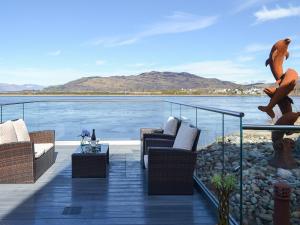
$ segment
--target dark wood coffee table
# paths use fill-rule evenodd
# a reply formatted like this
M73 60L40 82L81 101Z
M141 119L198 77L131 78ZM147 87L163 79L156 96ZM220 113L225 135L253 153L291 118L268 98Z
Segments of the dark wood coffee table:
M72 178L106 178L107 171L107 167L109 163L109 145L107 144L99 144L95 149L91 149L88 145L80 146L76 149L75 153L72 154Z

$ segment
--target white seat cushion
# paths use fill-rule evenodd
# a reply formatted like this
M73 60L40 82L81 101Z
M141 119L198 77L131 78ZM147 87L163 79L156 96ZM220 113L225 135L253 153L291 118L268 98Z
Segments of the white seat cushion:
M30 140L30 138L28 130L25 123L22 119L17 119L19 120L13 121L13 126L14 126L17 137L18 142L29 142Z
M144 163L146 170L148 167L148 155L144 155Z
M163 133L168 135L172 135L175 136L176 134L178 124L178 120L177 119L173 117L169 117L165 125Z
M34 152L35 150L34 154L35 152L35 158L39 158L41 156L45 153L44 149L42 148L35 147Z
M193 145L197 135L198 129L190 126L191 125L185 124L181 124L173 145L173 148L177 148L181 149L192 150Z
M54 146L53 143L42 143L38 144L34 144L35 159L36 158L38 158L49 150Z
M3 144L17 142L17 137L12 121L9 120L2 124L0 124L0 144Z

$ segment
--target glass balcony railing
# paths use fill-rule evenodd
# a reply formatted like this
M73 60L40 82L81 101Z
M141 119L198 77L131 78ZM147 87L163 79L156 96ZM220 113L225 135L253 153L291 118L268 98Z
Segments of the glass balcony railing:
M34 130L54 129L56 132L56 139L60 141L73 140L78 140L78 136L82 129L96 129L98 137L105 140L139 140L139 128L143 126L150 127L162 127L164 119L164 106L163 102L154 100L140 101L134 101L121 99L109 100L90 100L83 99L78 100L66 99L64 100L54 101L50 100L46 101L39 101L15 104L5 104L1 106L1 121L11 120L19 118L24 118L29 129Z
M56 130L56 140L79 140L78 136L82 129L96 129L98 137L104 140L138 140L140 127L163 127L163 123L170 115L175 116L201 129L200 139L198 145L198 155L194 178L196 183L203 191L214 206L218 207L218 195L211 181L214 174L232 174L236 180L234 189L229 200L231 224L273 224L274 204L274 185L278 182L285 182L291 187L290 220L293 225L300 224L300 141L299 136L300 126L273 126L269 125L263 126L243 124L243 113L209 107L159 100L136 100L114 98L109 100L97 99L65 99L57 100L25 102L13 104L1 104L1 122L11 119L24 118L30 130L37 130L52 129ZM271 135L274 129L288 134L288 138L294 141L294 150L291 154L296 163L293 169L278 169L269 164L274 154L273 145Z
M292 225L300 224L300 135L300 126L280 126L268 125L264 126L258 125L250 125L244 124L243 149L243 191L244 195L242 204L244 218L248 220L248 224L274 224L275 215L280 211L288 217ZM283 183L287 185L290 192L289 197L285 199L281 196L275 197L274 186L279 183ZM283 139L277 137L279 133L279 137L284 135Z

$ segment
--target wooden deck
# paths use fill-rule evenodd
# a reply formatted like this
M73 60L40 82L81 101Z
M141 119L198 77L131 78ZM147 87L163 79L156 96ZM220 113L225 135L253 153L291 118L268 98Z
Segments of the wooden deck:
M84 225L91 224L173 224L183 225L194 224L209 225L216 224L216 220L215 216L211 211L207 203L200 194L196 192L193 196L148 196L144 170L140 168L139 159L139 146L110 146L110 165L108 178L104 179L71 179L71 155L76 146L57 146L56 150L58 154L54 165L34 184L0 185L0 225L6 225L49 224L68 224L75 225L80 224Z

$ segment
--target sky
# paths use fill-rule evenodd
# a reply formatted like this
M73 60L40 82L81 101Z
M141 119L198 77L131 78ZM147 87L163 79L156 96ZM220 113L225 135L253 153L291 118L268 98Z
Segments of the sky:
M274 82L270 69L264 65L272 46L277 40L289 37L293 40L289 47L290 57L284 64L284 70L291 68L300 71L300 0L213 0L208 1L190 0L65 0L32 1L0 0L0 83L31 84L49 85L62 84L75 79L88 76L134 75L144 72L160 71L189 72L203 77L214 78L241 83L266 82Z

